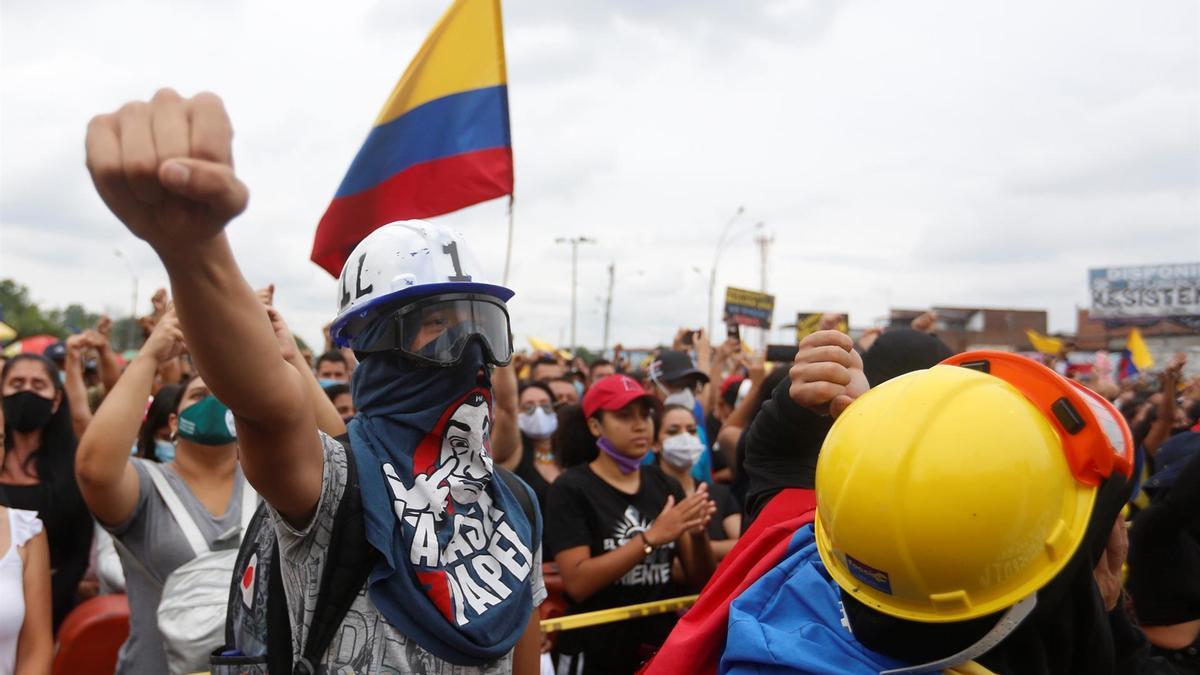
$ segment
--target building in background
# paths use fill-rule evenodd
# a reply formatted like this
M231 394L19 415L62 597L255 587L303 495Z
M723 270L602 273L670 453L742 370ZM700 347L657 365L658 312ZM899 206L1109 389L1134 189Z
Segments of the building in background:
M1189 370L1195 370L1200 363L1200 263L1180 263L1090 269L1087 276L1092 307L1077 309L1075 343L1079 351L1104 350L1114 352L1124 349L1128 335L1135 326L1139 329L1159 369L1166 364L1175 352L1189 353Z
M1028 329L1045 335L1047 327L1047 311L1038 309L968 308L959 307L934 307L937 317L936 335L956 352L978 349L992 349L1023 352L1034 351L1026 335ZM892 309L889 316L888 329L907 328L913 320L928 309Z

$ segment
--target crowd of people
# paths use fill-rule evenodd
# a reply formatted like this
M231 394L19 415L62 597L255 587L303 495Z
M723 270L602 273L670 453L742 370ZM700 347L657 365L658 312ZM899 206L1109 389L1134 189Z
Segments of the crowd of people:
M233 173L228 118L215 95L184 99L167 90L94 119L87 132L88 164L98 191L118 219L156 250L171 279L173 297L156 293L140 351L127 362L112 350L107 320L38 354L18 354L2 363L4 459L0 467L0 586L10 588L0 618L0 672L49 673L59 627L76 606L99 594L126 594L130 629L117 661L118 673L243 672L557 673L804 672L1200 673L1200 378L1186 379L1182 355L1158 373L1117 381L1101 372L1074 382L1025 357L989 352L952 354L927 314L905 329L869 332L854 340L829 316L787 363L769 363L738 340L684 327L642 362L621 351L588 362L564 352L516 352L506 303L513 291L488 282L462 235L438 224L407 220L376 229L349 255L321 355L302 350L273 302L274 286L253 291L243 277L223 230L245 207L248 192ZM545 634L539 620L698 594L695 607Z

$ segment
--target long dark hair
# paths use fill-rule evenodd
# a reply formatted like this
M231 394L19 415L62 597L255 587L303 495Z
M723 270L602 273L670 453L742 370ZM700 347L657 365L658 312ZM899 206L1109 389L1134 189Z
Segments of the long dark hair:
M589 430L580 404L569 404L558 409L558 427L552 438L552 444L564 469L591 462L597 457L599 451L596 445L596 439Z
M139 430L137 441L137 457L155 461L162 461L156 454L155 434L161 428L168 425L170 415L176 412L184 391L186 383L186 379L183 384L168 384L161 387L148 408L145 417Z
M70 406L56 365L50 360L41 355L21 353L14 356L6 362L0 373L0 385L6 382L14 365L23 361L33 361L42 366L60 398L58 409L42 429L40 446L30 455L22 469L28 470L29 463L33 462L40 483L67 477L73 478L74 458L77 442L71 420ZM14 442L13 431L7 418L5 428L4 453L6 457Z

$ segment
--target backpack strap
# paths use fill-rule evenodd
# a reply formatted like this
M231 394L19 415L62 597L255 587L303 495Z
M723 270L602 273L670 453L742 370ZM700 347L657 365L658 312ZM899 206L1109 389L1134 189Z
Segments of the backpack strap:
M366 540L364 514L356 463L347 433L335 439L345 447L347 458L347 485L335 514L330 543L312 620L303 653L291 670L298 674L314 673L321 658L331 642L353 602L366 582L378 559L378 554Z
M162 472L162 468L154 461L141 462L156 489L171 513L196 556L209 552L210 548L194 519L183 504L175 490L170 486Z
M533 536L532 541L531 551L536 550L541 541L540 522L537 516L531 490L523 480L507 469L498 465L494 467L495 473L500 476L509 490L513 493L520 505L530 525Z
M266 618L267 673L291 673L293 669L293 657L292 630L289 611L282 581L278 540L272 541L270 569L268 580Z

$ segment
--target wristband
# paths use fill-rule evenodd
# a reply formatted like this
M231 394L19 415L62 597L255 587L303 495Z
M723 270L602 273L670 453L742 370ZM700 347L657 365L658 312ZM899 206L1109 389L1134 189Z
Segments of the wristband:
M653 551L655 547L654 545L650 543L644 531L639 531L638 534L642 540L644 545L643 548L644 555L650 555Z

